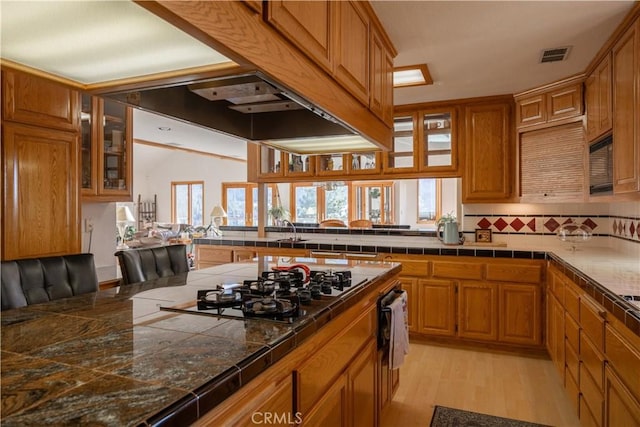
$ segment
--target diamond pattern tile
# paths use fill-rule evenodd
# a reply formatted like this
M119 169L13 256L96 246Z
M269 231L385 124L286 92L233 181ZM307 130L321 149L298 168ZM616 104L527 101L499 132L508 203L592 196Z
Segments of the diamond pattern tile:
M593 230L599 225L590 218L588 218L581 223L587 226Z
M523 222L518 218L517 218L511 222L510 225L515 231L519 231L524 227L525 223Z
M498 220L493 223L493 226L500 231L502 231L509 225L503 218L499 218Z
M534 232L536 231L536 222L535 218L533 219L532 219L526 224L529 229Z
M614 220L613 223L612 227L613 229L613 233L614 235L618 234L618 224L617 220Z
M632 221L629 227L629 231L632 238L633 238L636 230L636 228L633 222Z
M479 228L483 229L487 229L491 226L491 222L486 218L482 218L477 224Z
M555 230L561 225L553 218L551 218L544 223L545 228L551 232L555 232Z

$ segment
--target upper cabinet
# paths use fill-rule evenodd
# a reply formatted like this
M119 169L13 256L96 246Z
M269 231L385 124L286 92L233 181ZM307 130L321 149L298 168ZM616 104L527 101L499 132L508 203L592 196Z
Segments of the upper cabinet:
M566 119L570 119L581 116L583 112L582 78L578 77L565 80L561 82L515 95L516 105L516 125L518 130L522 131L534 126L537 128L542 127L548 124L560 124L565 122L557 123Z
M611 56L609 52L602 60L591 74L587 78L585 82L585 93L587 136L587 141L592 142L612 129L612 81Z
M268 22L340 84L354 97L391 128L393 105L393 50L372 9L367 3L352 0L338 2L325 0L311 2L278 0L268 2L266 18Z
M466 106L464 110L465 123L464 140L465 149L464 168L462 178L462 203L475 202L504 201L511 198L514 178L513 169L513 130L511 117L512 103L508 100L504 101L496 101Z
M132 201L132 109L123 104L83 94L82 103L82 170L81 181L83 201L91 202L124 201Z
M640 18L631 26L613 47L612 56L613 84L613 134L614 194L620 194L640 191Z
M455 176L458 171L458 159L457 116L455 107L430 107L407 113L398 113L394 119L394 131L393 150L383 154L384 158L383 171L389 174L403 174L420 172L423 177L425 172L442 176Z
M4 186L2 206L2 260L60 255L80 252L80 218L78 173L79 169L79 92L55 82L29 74L2 68L2 151Z

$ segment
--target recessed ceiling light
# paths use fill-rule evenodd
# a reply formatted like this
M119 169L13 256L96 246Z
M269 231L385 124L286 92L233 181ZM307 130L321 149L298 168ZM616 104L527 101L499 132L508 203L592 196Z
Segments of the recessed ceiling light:
M419 64L408 66L398 67L394 68L393 77L393 83L394 87L404 87L424 85L430 85L434 83L430 75L430 73L426 64Z
M171 131L171 127L161 126L163 127L159 127L157 128L161 131L165 131L166 132Z

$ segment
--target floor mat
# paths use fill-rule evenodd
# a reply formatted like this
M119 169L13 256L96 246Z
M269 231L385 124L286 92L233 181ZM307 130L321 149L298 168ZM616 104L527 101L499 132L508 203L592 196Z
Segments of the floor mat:
M532 423L518 420L499 417L451 408L436 405L430 427L549 427L542 424Z

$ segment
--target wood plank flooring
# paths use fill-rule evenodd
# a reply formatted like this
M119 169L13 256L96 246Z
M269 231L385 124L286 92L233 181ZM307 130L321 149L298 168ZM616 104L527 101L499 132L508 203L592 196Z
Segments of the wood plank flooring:
M549 359L466 348L456 348L443 345L411 341L410 352L401 368L399 389L381 417L381 427L411 426L428 427L432 416L434 404L554 426L580 427L575 409L566 396L560 377Z

